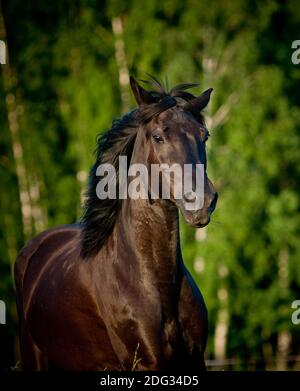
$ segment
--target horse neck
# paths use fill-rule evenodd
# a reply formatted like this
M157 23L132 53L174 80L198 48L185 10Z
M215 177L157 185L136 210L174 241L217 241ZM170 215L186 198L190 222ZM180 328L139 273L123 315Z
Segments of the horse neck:
M176 314L182 277L181 256L179 240L178 213L175 208L160 200L154 204L150 204L148 200L128 200L124 201L117 225L117 231L115 231L122 242L120 254L120 260L126 252L129 256L126 260L125 270L129 270L145 286L151 286L156 288L160 298L160 303L166 320L175 318Z
M172 284L176 283L178 268L178 264L181 254L179 240L179 226L177 209L167 201L163 200L156 200L153 204L148 200L139 199L135 200L128 199L124 201L121 212L121 228L128 233L126 235L128 243L135 252L144 269L150 269L157 279L157 282L163 284Z

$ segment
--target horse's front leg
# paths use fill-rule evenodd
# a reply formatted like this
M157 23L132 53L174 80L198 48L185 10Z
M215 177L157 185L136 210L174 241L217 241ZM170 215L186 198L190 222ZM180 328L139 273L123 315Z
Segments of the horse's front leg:
M179 321L181 328L186 350L189 358L185 364L186 368L190 370L200 371L206 370L204 359L204 353L206 345L208 325L207 310L202 296L194 281L188 272L186 271L182 281L180 297L179 301L178 314Z

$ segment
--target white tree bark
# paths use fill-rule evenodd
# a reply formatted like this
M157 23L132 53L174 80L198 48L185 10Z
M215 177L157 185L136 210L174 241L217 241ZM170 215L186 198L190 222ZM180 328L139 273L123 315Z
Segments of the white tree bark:
M126 57L125 49L125 45L123 35L123 22L121 16L117 16L112 19L112 29L114 34L115 42L115 56L117 64L119 71L119 82L121 95L122 105L122 110L125 114L125 112L129 111L130 105L129 80L129 74Z

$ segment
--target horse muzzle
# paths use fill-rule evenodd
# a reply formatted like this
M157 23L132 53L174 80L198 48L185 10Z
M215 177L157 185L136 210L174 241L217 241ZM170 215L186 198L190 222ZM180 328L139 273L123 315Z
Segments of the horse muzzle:
M186 208L187 199L184 204L183 204L181 208L182 214L186 222L190 225L194 227L200 228L204 227L209 224L211 216L216 207L218 198L218 194L216 193L215 192L212 198L207 205L207 202L205 202L201 209L195 210L191 210L190 208Z

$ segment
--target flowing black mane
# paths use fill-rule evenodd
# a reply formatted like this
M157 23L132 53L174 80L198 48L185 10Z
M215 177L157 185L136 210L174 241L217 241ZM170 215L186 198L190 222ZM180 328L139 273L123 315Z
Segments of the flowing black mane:
M108 163L113 165L116 171L116 181L118 186L118 170L119 156L127 156L127 160L129 165L139 125L147 122L164 111L176 105L180 106L182 102L188 102L195 98L195 96L187 92L188 89L199 85L194 83L181 84L176 86L169 91L155 78L151 77L150 81L143 81L152 86L151 94L153 98L153 103L139 107L131 112L126 114L120 119L114 120L112 124L112 128L99 136L97 140L96 155L96 161L90 172L88 186L82 219L83 228L81 242L81 255L85 258L96 254L100 249L113 230L122 201L118 199L110 199L100 200L96 194L96 187L99 180L96 176L97 167L101 164ZM201 113L191 107L187 109L202 123L204 122Z

